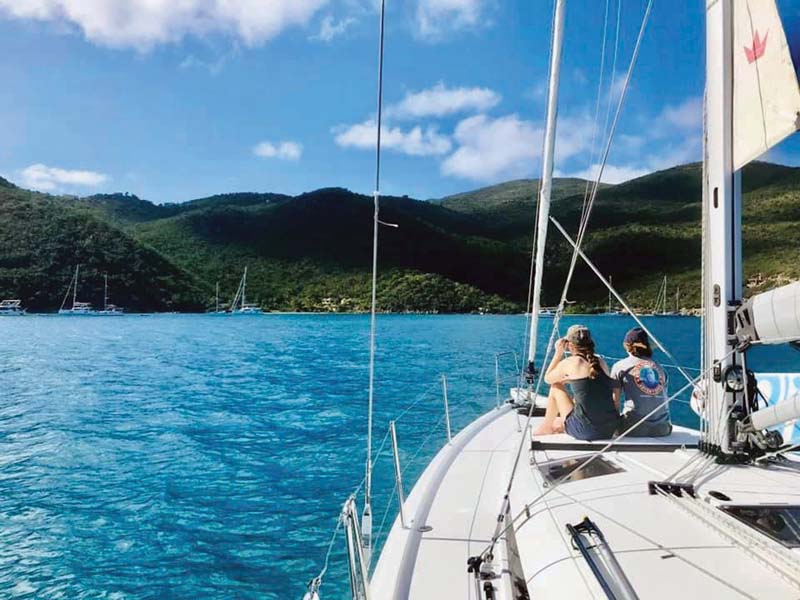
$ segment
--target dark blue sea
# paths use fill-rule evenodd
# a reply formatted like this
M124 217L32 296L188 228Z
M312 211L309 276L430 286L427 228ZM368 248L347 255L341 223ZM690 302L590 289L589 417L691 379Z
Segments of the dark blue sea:
M0 320L0 598L301 598L307 581L319 572L342 503L363 478L366 429L368 316L267 315L262 317L132 316L120 318L33 316ZM453 427L456 431L495 404L495 353L522 350L526 319L521 316L380 316L378 338L375 445L382 441L388 421L413 404L397 424L408 488L445 440L439 375L447 374ZM649 323L685 367L698 367L699 321L692 318L650 318ZM387 533L397 506L387 505L393 483L389 453L379 457L375 477L375 528ZM584 317L605 355L621 356L621 336L633 323L626 317ZM338 538L322 591L322 598L348 598L343 539ZM753 355L755 370L799 370L800 354L783 348ZM677 423L696 424L686 404L676 404L672 412ZM504 374L512 369L513 357L500 358ZM676 390L683 380L673 372L672 385Z

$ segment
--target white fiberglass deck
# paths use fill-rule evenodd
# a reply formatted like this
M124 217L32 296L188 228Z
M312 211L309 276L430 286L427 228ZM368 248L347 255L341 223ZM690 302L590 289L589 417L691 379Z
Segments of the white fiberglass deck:
M693 448L698 434L679 427L669 438L628 438L625 444L651 445L653 450L619 448L602 456L622 471L564 483L530 508L531 519L525 524L518 520L514 528L524 576L531 598L602 598L606 597L583 557L574 549L564 527L588 516L597 524L640 598L800 598L800 591L787 581L785 561L783 576L736 545L725 529L731 518L712 506L719 502L707 495L711 490L727 495L733 504L800 503L800 472L793 461L782 467L709 467L696 481L698 500L649 495L647 481L664 481L694 457L698 466L702 459ZM487 548L494 530L525 419L506 406L477 420L439 453L417 483L404 506L410 525L403 529L398 520L393 527L371 580L371 599L395 598L430 599L453 598L478 599L474 579L467 572L467 559ZM579 444L569 449L532 449L527 439L511 497L511 515L516 515L546 490L539 466L570 457L585 457L605 444L599 442ZM792 552L751 529L755 542L779 553L792 569ZM492 581L497 598L514 598L507 574ZM566 434L535 438L550 446L576 442ZM710 511L712 517L722 517L721 526L713 527L692 513ZM505 540L496 547L496 563L505 568Z

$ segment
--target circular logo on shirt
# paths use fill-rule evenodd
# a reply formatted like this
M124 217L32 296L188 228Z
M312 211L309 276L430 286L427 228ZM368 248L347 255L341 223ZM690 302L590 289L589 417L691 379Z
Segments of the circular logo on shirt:
M642 393L653 396L661 394L664 390L665 381L665 377L662 370L654 363L649 361L641 361L632 369L630 373L637 387Z

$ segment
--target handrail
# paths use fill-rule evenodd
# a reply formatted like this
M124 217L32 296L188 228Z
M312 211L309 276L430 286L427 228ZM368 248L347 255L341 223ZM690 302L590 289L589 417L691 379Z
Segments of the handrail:
M446 432L448 444L452 442L451 426L450 419L448 397L447 379L445 374L442 374L442 387L444 407L445 417L445 422Z
M369 582L367 572L367 566L364 551L355 497L351 495L344 504L341 517L344 524L347 544L351 588L353 600L369 600Z
M401 468L396 426L397 422L425 400L435 400L435 381L415 398L390 422L382 442L372 456L373 467L383 455L386 442L391 438L394 464L395 481L378 534L372 541L372 548L376 545L383 529L383 523L393 503L395 494L398 495L400 521L404 528L416 517L410 514L410 521L404 511L405 497L402 475L414 462L420 452L428 444L443 422L446 436L446 446L453 445L453 436L450 419L447 376L442 374L439 382L443 412L417 449ZM363 490L365 480L362 480L343 507L337 526L343 528L347 545L347 557L350 575L349 579L353 600L369 600L369 579L370 565L367 559L365 544L366 531L362 531L355 499ZM327 561L320 574L309 582L305 599L318 600L324 574L327 570ZM504 352L496 354L496 362L503 356L513 356L516 366L519 366L518 354L514 352ZM505 379L500 377L500 383Z
M501 388L502 384L512 381L516 381L518 379L520 372L518 353L515 351L507 351L503 352L495 353L495 376L496 398L496 407L499 408L502 403L501 396ZM513 356L514 360L515 368L514 374L506 377L501 376L500 371L500 358L506 356Z
M395 422L390 420L389 426L392 442L396 488L397 492L399 508L399 513L402 527L406 527L406 520L404 510L405 497L404 492L402 478L402 472L400 464L399 448L397 438Z

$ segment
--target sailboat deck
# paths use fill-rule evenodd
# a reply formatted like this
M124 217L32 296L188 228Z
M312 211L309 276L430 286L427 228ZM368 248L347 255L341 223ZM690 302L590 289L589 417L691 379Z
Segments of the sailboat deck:
M694 446L697 433L678 427L669 438L630 438L628 442L640 446L639 451L611 450L603 455L619 472L563 483L530 508L531 517L525 524L517 520L514 530L524 575L532 598L601 598L605 596L584 558L574 549L564 527L588 516L597 524L639 596L643 598L798 598L800 591L677 503L682 502L708 502L711 489L728 495L735 504L769 503L773 498L794 498L800 504L800 482L792 460L784 468L720 467L713 465L696 480L699 500L679 499L675 501L649 493L647 482L665 480L692 458L700 459ZM467 559L483 551L491 541L525 420L507 406L490 412L458 435L434 459L405 502L406 529L396 520L371 580L372 598L478 598L474 579L467 572ZM532 450L527 439L511 496L511 515L516 515L548 489L539 467L565 458L588 457L606 444L579 442L563 434L534 439L559 445L557 449ZM513 598L507 575L494 580L498 598ZM506 568L504 549L496 553L500 565ZM652 451L640 450L650 444Z

